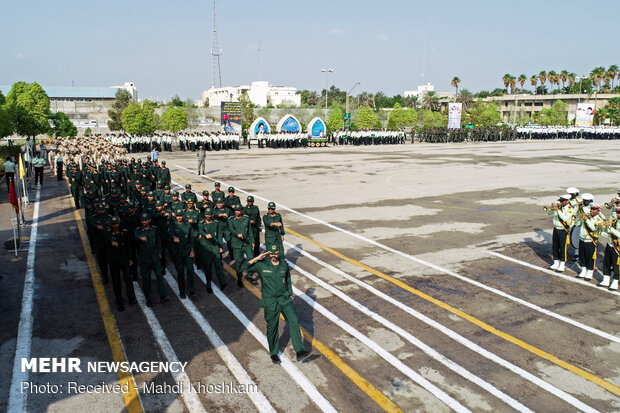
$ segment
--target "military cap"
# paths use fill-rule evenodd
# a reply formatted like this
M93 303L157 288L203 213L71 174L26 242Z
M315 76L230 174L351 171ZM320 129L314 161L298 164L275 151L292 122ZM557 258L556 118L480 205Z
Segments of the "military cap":
M187 204L194 204L194 201L190 199L190 200L187 201Z
M163 185L163 182L160 180L159 180L155 183L158 185Z
M150 215L147 213L145 212L140 215L141 222L142 221L150 220Z
M248 202L254 202L254 197L252 196L248 196L247 199Z
M173 197L178 197L179 195L178 191L172 191L171 194Z
M205 211L204 214L207 215L212 215L213 213L212 209L208 207L204 209L206 210Z
M214 186L216 187L220 187L221 186L220 182L215 182Z
M210 194L211 193L207 190L204 190L202 193L203 196L209 196Z
M128 201L128 207L131 208L136 208L137 206L136 202L132 201Z
M148 191L147 196L151 197L155 196L153 191Z
M163 200L156 200L155 205L156 206L163 206L164 204Z
M274 255L276 255L280 253L278 246L275 244L273 244L268 250L269 254Z
M191 189L192 188L191 184L186 184L185 187L187 189Z
M121 194L120 197L121 200L127 200L127 195L125 194Z
M598 205L596 204L592 204L594 205L591 205L591 209L594 209L599 210L602 208Z
M97 203L97 210L105 210L106 208L106 207L103 203L99 203L98 205Z
M225 202L225 200L224 199L220 197L220 198L217 199L216 204L224 204Z
M568 194L564 194L560 196L559 195L559 200L561 201L565 201L565 200L567 201L571 199L571 196Z
M228 192L233 192L233 193L235 192L235 188L231 186L231 187L228 188Z
M243 211L243 206L239 204L238 204L234 206L234 210L237 211Z
M117 188L113 188L111 191L112 194L116 194L120 193L119 189Z
M592 194L588 193L584 193L582 196L582 199L585 200L590 200L590 201L594 200L594 198Z
M269 202L268 205L268 209L275 209L276 207L275 203L273 202Z
M115 216L113 216L110 221L112 225L113 224L118 224L120 223L119 219Z
M166 185L165 184L164 189L167 190L171 189L170 185Z
M184 213L183 209L179 208L178 207L175 211L175 214L178 215L183 215Z
M566 188L568 189L566 190L568 194L575 194L579 193L579 190L575 187L568 187L570 188Z
M166 161L164 160L160 163L163 165L167 164L166 163Z

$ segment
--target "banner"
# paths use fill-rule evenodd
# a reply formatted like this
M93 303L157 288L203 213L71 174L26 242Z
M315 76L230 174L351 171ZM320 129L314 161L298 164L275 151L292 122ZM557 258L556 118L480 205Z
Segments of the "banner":
M228 133L241 134L242 124L242 102L221 102L221 124L223 132Z
M448 118L448 129L460 129L461 119L462 107L462 103L449 103Z
M9 180L9 201L11 205L12 205L14 209L16 214L19 214L19 210L20 210L17 196L13 180Z
M578 103L576 108L575 125L578 126L591 126L593 123L593 117L595 109L595 105L592 103Z

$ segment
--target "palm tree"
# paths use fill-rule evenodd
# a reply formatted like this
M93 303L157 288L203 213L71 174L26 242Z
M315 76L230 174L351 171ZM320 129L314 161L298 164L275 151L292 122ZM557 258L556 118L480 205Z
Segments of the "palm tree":
M544 93L544 85L547 79L547 73L543 70L537 76L543 91L543 95Z
M549 82L551 86L552 93L556 94L555 93L553 87L557 82L559 85L559 79L557 73L554 71L552 70L548 72L547 77Z
M566 70L562 70L559 75L560 78L562 82L562 88L564 89L566 81L568 80L569 74Z
M613 83L615 78L618 74L619 69L618 66L619 65L612 65L607 69L608 78L611 82L611 90L613 93Z
M516 85L516 77L511 75L508 80L508 84L510 88L510 93L513 94L514 94L514 90Z
M458 95L458 86L461 81L458 77L455 76L452 80L451 83L452 86L455 87L455 102Z
M469 110L474 99L474 95L467 89L462 89L459 94L457 99L457 103L458 102L462 103L463 108L461 109L465 110Z
M572 88L572 86L575 84L576 78L577 77L576 74L571 72L571 73L568 74L568 80L569 88L573 89ZM581 93L581 92L582 91L578 92Z
M519 83L522 90L523 90L525 82L527 81L527 76L525 74L521 74L518 78L518 83Z
M513 76L509 74L505 74L502 78L503 82L504 85L507 93L508 93L508 87L510 83L510 78Z
M595 67L590 74L590 78L591 78L593 83L597 88L597 94L600 89L600 85L602 80L605 78L606 72L605 68L603 67Z
M531 84L534 88L534 92L536 95L537 91L537 85L538 79L536 75L532 75L530 78L530 82Z
M439 97L438 97L436 92L434 91L427 91L424 95L422 99L422 107L429 110L433 111L437 111L438 110L440 105L439 101Z

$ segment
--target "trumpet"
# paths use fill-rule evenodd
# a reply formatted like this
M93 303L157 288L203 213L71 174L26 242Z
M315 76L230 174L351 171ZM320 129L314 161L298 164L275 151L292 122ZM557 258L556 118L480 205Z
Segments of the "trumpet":
M551 203L550 206L548 206L546 205L542 207L542 209L544 212L548 212L549 210L553 210L559 207L559 204L557 203Z
M603 221L603 226L606 227L615 227L617 220L618 219L614 219L610 218Z
M609 209L613 206L617 199L618 198L614 197L608 202L604 203L605 208Z

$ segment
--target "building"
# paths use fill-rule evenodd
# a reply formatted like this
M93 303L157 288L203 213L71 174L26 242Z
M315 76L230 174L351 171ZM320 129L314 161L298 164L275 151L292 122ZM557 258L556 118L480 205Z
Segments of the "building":
M133 82L126 82L121 86L99 87L62 87L42 86L50 100L50 110L52 113L63 112L78 126L89 124L90 120L95 120L99 126L105 126L109 118L107 113L115 99L115 95L118 89L125 89L130 93L134 102L136 102L138 98L137 88ZM0 86L0 90L5 96L9 93L11 86Z
M296 107L301 106L301 95L297 93L296 87L290 87L269 85L268 81L255 81L249 86L238 86L219 88L211 88L202 92L202 103L208 99L209 107L219 107L221 102L232 101L239 101L240 96L244 93L247 93L250 100L253 104L263 107L272 105L273 106L284 105Z
M544 109L550 109L555 102L560 100L567 104L568 116L568 121L571 122L575 119L577 103L593 103L598 108L604 107L611 98L620 96L617 94L563 94L529 95L525 94L523 95L507 95L484 98L483 101L495 103L500 111L502 122L509 123L515 123L521 118L527 118L532 119L532 115L537 113Z
M425 85L419 85L416 90L404 91L403 95L405 98L410 97L416 97L421 100L425 94L430 91L436 92L436 96L441 99L443 98L452 99L454 98L454 92L446 91L435 91L434 87L430 82Z

